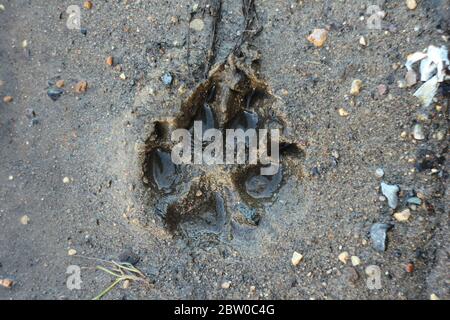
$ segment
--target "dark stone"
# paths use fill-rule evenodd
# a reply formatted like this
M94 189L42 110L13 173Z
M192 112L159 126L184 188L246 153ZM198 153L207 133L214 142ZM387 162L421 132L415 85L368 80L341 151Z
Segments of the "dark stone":
M62 89L58 88L50 88L49 90L48 88L47 95L54 101L58 100L64 92Z
M386 250L387 236L387 231L392 228L392 225L388 224L380 223L376 223L372 225L370 232L372 243L373 248L378 251L383 252Z

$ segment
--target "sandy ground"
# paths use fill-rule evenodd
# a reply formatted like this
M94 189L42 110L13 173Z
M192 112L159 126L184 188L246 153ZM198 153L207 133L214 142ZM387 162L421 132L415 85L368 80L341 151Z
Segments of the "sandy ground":
M194 217L172 232L157 212L157 202L165 197L143 182L143 162L155 122L179 116L183 105L200 81L210 38L212 17L208 1L95 0L90 10L82 8L83 1L46 1L0 0L0 81L0 182L0 279L10 278L15 284L9 289L0 286L0 299L91 299L109 285L114 278L95 267L127 257L144 273L151 284L132 283L126 290L121 284L104 297L113 299L410 299L449 298L448 285L448 124L449 88L443 85L431 107L424 110L412 94L421 84L399 89L398 81L404 79L406 55L433 45L448 45L449 0L419 0L416 10L409 10L403 1L348 0L332 1L256 0L256 7L262 31L246 45L248 57L258 51L261 57L251 65L256 77L268 85L267 92L274 100L266 107L285 120L290 139L302 149L286 161L286 170L280 187L271 199L248 202L261 213L258 226L240 226L211 240L197 217L205 213L195 207ZM240 0L223 0L217 31L217 60L222 62L240 37L243 21ZM229 170L207 173L204 194L224 194L228 188L239 190ZM391 223L386 252L375 251L370 238L370 228L375 222ZM400 204L396 210L390 209L380 190L380 181L400 186ZM366 9L376 3L387 15L381 20L382 30L368 30ZM66 28L68 5L80 5L83 32ZM411 208L411 218L399 223L392 214L407 208L406 198L419 194L422 204ZM72 265L81 267L81 289L68 290L66 269ZM316 28L328 29L328 38L322 48L316 48L305 39ZM374 265L380 267L380 289L368 288L366 268ZM61 78L65 83L61 97L53 102L46 93ZM360 265L345 264L337 258L343 251L360 259ZM416 141L411 134L415 123L424 126L425 139ZM351 83L358 78L364 83L359 96L350 97ZM200 19L205 23L202 31L189 30L190 19ZM77 93L73 87L81 80L89 84L85 93ZM304 256L296 267L290 261L295 250ZM174 80L166 86L160 78L169 72ZM387 85L388 93L379 95L378 85ZM374 173L378 167L385 171L382 180ZM108 56L113 56L113 67L104 62ZM3 96L13 96L13 102L3 102ZM234 202L228 199L225 203L227 211ZM368 45L359 44L361 35ZM340 116L341 107L349 114ZM197 3L197 12L189 14ZM202 231L193 236L190 230Z

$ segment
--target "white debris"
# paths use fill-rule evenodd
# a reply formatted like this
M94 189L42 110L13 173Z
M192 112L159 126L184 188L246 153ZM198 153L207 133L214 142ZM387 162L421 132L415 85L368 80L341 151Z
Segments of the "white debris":
M425 52L418 52L408 55L405 66L410 74L413 70L413 65L420 61L420 81L425 82L414 94L414 96L418 97L424 107L430 106L441 82L450 79L450 77L445 73L450 70L450 64L448 56L448 49L444 46L438 47L430 45Z
M406 61L405 66L409 72L410 69L411 71L412 69L412 65L417 62L427 57L428 56L426 53L422 52L416 52L407 56L407 63Z
M434 76L423 84L414 94L421 102L424 107L426 107L430 106L433 100L433 99L437 92L439 85L437 76Z

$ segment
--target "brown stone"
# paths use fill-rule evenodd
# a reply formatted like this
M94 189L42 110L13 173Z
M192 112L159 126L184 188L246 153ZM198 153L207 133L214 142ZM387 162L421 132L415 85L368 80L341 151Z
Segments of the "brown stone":
M86 81L79 81L75 86L75 91L78 93L82 93L86 92L88 85Z

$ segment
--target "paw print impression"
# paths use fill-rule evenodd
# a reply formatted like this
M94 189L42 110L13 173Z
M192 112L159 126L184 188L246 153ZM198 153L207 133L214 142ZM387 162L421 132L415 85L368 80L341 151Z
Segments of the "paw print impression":
M302 151L299 144L290 136L292 131L291 127L285 118L282 101L271 93L266 83L257 78L253 70L245 65L243 60L231 55L225 63L216 65L206 80L198 85L181 107L180 113L171 120L157 120L152 123L152 132L146 143L146 149L142 164L144 185L149 189L149 207L169 231L177 236L215 241L230 241L238 237L248 238L264 219L265 213L264 207L275 200L287 178L300 179L301 175L299 161L302 157ZM172 161L171 152L178 141L172 141L172 133L177 129L185 129L194 137L196 128L194 124L202 124L202 134L208 129L216 129L223 134L223 147L215 150L212 155L220 155L222 150L225 158L226 148L225 138L228 129L241 129L245 131L249 129L268 129L265 149L270 150L270 129L278 129L280 139L279 150L280 160L278 168L272 175L262 175L261 171L267 164L249 161L249 139L245 140L245 153L243 163L187 163L177 164ZM200 145L195 146L195 138L191 141L191 160L196 156L196 151L204 152L216 139L208 140L203 136ZM236 148L232 156L238 157ZM258 139L258 149L262 142Z

